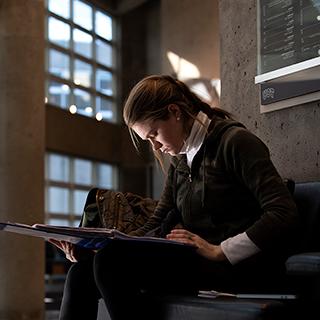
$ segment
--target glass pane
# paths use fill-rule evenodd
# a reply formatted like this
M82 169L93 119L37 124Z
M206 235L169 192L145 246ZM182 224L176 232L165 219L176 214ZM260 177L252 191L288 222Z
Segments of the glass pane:
M48 187L48 211L52 213L69 213L69 191L67 188L53 187Z
M92 30L92 7L79 0L74 0L74 13L73 11L74 18L74 22L79 25L88 30Z
M86 160L79 159L75 159L74 164L74 182L78 184L85 185L92 185L92 164L90 161Z
M48 157L48 175L47 179L49 179L55 181L59 181L66 182L70 181L70 173L69 168L70 162L68 157L55 154L49 154Z
M112 96L113 92L112 74L111 72L100 69L97 69L96 72L96 90L99 91L104 94Z
M97 164L97 186L101 188L111 189L114 188L113 181L113 168L111 165L103 164Z
M74 63L74 82L76 85L80 85L84 86L89 87L91 86L92 70L92 65L76 59Z
M92 58L92 47L93 39L91 35L78 29L74 29L73 32L74 50L75 52L88 58Z
M50 225L59 226L70 226L70 222L68 220L64 219L49 218L47 223Z
M100 40L96 40L96 60L101 64L111 67L113 62L112 59L112 48L109 44L105 42Z
M70 58L68 55L56 50L50 48L49 53L49 71L50 73L59 77L69 79L70 77Z
M49 81L48 86L48 102L53 105L58 106L64 109L68 109L68 108L70 104L70 88L68 85L53 81Z
M72 225L72 226L77 227L80 225L81 218L73 220Z
M91 99L91 95L87 92L83 90L79 89L75 89L74 92L75 103L77 110L76 112L87 116L91 116L93 111L92 106Z
M95 32L100 36L108 40L112 40L112 21L111 17L99 11L96 11L95 20Z
M74 197L73 212L76 214L82 214L84 207L87 195L88 195L88 191L79 190L75 190L74 193Z
M116 114L114 106L112 101L99 97L97 97L96 100L96 110L97 114L96 116L98 120L108 120L106 121L116 122Z
M48 37L49 41L65 48L69 48L70 46L70 27L68 24L61 21L55 18L51 17L49 17L48 28Z
M67 19L70 18L70 4L69 0L49 0L48 3L48 7L49 11Z

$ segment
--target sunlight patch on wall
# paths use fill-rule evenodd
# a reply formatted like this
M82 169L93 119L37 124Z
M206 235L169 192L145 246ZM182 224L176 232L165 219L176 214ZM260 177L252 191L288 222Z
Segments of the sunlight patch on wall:
M167 57L172 67L175 77L180 80L185 82L193 92L197 94L199 97L210 105L217 108L220 104L221 83L219 79L214 79L202 78L198 67L187 60L172 52L173 51L167 51Z
M198 68L193 64L185 59L170 51L168 51L167 54L168 59L172 67L175 74L176 74L177 78L183 81L187 79L198 78L200 77L200 72Z

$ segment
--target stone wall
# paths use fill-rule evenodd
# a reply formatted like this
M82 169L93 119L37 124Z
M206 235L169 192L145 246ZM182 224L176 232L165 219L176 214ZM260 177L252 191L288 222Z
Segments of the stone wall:
M259 103L259 87L253 83L256 74L257 54L257 36L256 19L257 15L256 0L219 0L221 65L221 79L222 87L221 106L232 113L251 130L256 134L268 145L273 160L281 175L285 177L290 177L297 181L307 181L318 180L320 176L320 105L319 101L268 113L260 114Z

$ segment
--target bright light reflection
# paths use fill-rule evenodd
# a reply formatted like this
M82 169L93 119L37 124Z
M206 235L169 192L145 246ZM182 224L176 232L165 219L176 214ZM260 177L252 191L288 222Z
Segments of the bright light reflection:
M219 79L212 79L211 82L212 87L214 87L219 98L221 95L221 80Z
M62 85L62 90L65 92L69 92L69 86L65 84Z
M210 99L210 95L206 87L203 83L198 83L192 86L192 90L196 93L197 93L197 95L206 100Z
M93 112L93 108L91 107L86 107L85 110L86 113L90 113L89 114Z
M48 97L45 97L44 101L46 102L44 103L48 103Z
M70 113L75 114L77 112L77 108L76 105L71 105L69 108Z
M220 90L221 86L220 83L220 79L190 79L189 84L188 84L191 90L195 93L203 100L209 104L215 106L219 106L220 94Z
M100 113L99 111L96 115L96 119L97 121L101 121L103 118L101 111Z
M198 78L200 77L200 72L198 68L193 64L185 59L182 58L176 54L168 50L167 55L167 56L172 67L178 79L182 80Z
M77 85L80 85L81 83L82 82L78 79L74 79L74 83Z

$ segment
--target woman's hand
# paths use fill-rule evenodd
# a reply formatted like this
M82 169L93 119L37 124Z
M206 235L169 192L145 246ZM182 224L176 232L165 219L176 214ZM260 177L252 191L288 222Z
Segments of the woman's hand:
M199 254L208 259L216 261L222 261L227 259L223 252L220 246L211 244L202 238L197 235L190 232L184 229L174 229L165 237L168 239L191 245L198 248L197 251Z
M60 249L64 252L67 259L72 262L77 262L77 261L85 259L93 255L93 251L88 249L82 248L73 244L69 242L64 241L60 241L53 239L49 239L50 244L51 243Z

